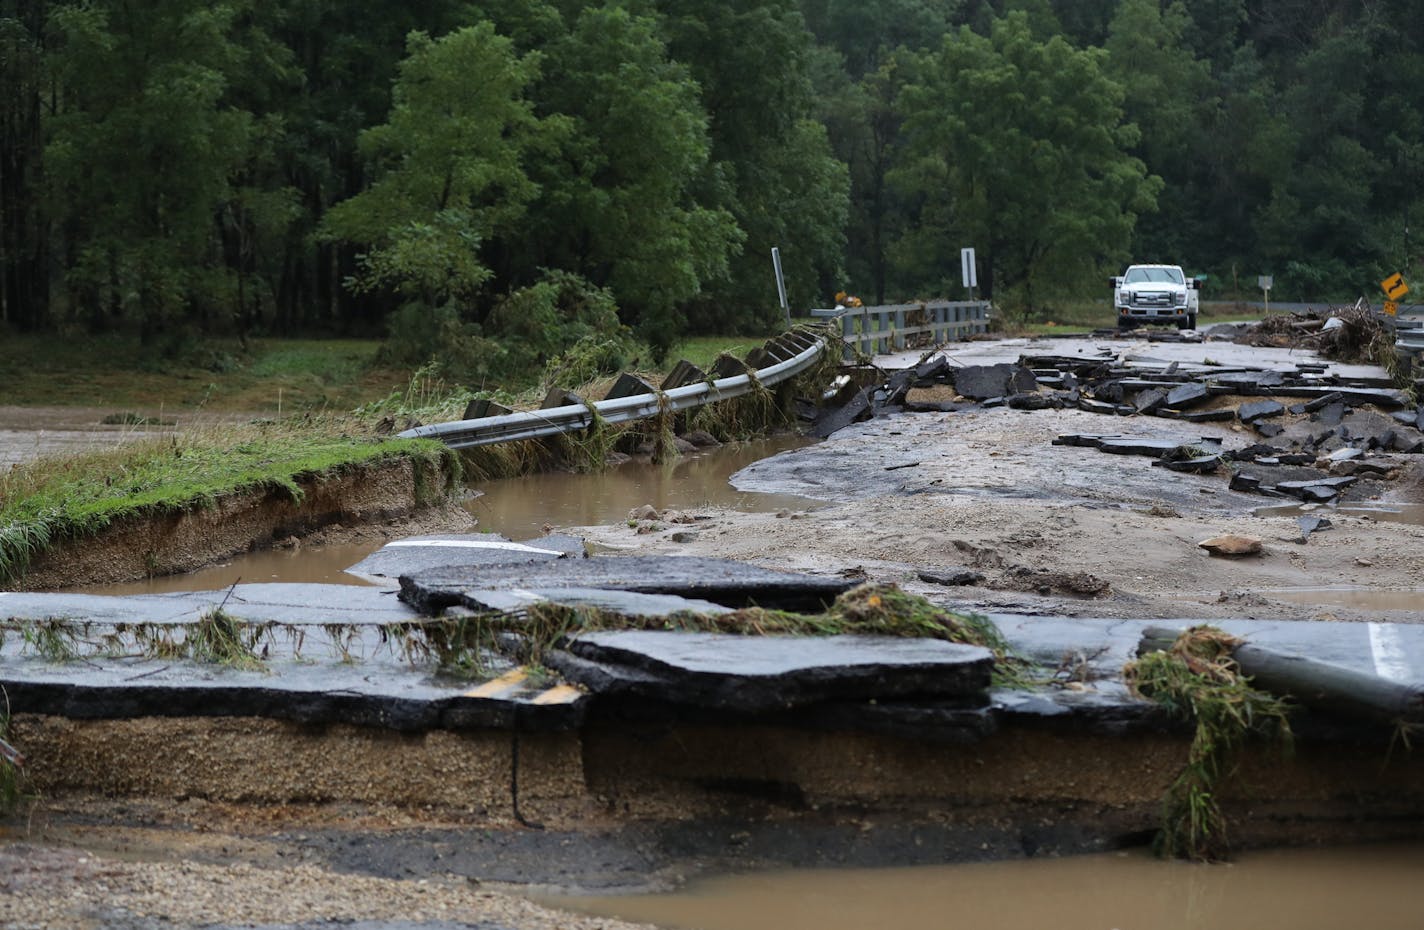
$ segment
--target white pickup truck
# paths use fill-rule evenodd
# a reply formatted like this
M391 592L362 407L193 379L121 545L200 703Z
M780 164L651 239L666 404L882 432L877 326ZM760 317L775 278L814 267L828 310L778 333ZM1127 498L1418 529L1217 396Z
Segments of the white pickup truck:
M1118 329L1131 329L1140 322L1153 323L1175 322L1179 329L1195 329L1199 307L1200 280L1186 277L1180 266L1143 264L1130 266L1122 276L1109 279L1114 291L1114 303Z

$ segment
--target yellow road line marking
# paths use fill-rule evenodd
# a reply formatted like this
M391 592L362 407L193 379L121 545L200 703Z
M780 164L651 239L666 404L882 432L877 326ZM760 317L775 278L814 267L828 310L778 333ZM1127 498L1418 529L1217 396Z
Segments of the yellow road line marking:
M484 698L502 697L518 689L528 677L527 671L522 667L510 671L499 677L484 683L464 693L465 697Z
M581 697L583 693L580 689L570 685L559 685L544 691L534 698L531 703L539 705L547 705L563 703L571 703Z

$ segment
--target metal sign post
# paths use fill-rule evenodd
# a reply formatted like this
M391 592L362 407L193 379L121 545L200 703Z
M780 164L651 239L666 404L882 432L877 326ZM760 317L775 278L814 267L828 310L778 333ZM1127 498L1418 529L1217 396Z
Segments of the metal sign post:
M970 293L970 299L974 300L974 290L977 286L977 270L974 247L961 248L961 271L963 283Z
M771 251L773 264L780 304L788 327L791 321L780 256L778 247L773 247Z

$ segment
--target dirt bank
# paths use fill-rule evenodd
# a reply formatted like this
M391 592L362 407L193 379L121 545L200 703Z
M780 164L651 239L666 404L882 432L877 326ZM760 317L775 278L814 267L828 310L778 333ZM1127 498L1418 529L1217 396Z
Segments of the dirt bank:
M1153 466L1150 459L1051 444L1056 435L1075 432L1120 432L1142 437L1191 439L1209 435L1244 446L1251 440L1227 425L1181 424L1154 418L1109 418L1073 410L1017 411L999 408L889 416L850 427L823 444L779 455L739 471L731 480L740 489L802 495L828 501L820 508L757 515L707 507L664 514L660 520L576 528L594 545L607 550L725 556L785 569L868 576L979 610L1138 618L1243 618L1424 621L1424 610L1351 607L1329 588L1350 587L1396 591L1424 585L1424 526L1343 510L1319 510L1334 526L1301 542L1296 515L1256 516L1254 510L1280 501L1229 491L1225 477L1178 474ZM1403 456L1399 478L1352 489L1359 503L1378 505L1424 502L1418 456ZM1262 555L1236 559L1209 556L1197 543L1227 532L1259 536L1265 543ZM984 576L979 583L957 588L926 584L917 576L924 570L971 570ZM1106 586L1065 583L1085 573Z
M472 517L449 499L449 477L435 464L404 458L351 467L337 474L298 478L303 494L298 501L277 490L252 491L229 495L208 505L154 517L121 519L93 537L63 541L33 559L25 575L10 587L19 591L121 582L194 570L244 552L294 544L298 538L313 536L317 541L336 542L377 534L402 535L433 529L462 532L475 524Z

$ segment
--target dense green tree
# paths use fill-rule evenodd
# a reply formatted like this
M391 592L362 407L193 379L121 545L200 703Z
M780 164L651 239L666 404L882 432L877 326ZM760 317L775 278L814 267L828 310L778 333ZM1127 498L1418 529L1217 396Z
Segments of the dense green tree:
M42 40L47 8L43 2L25 3L0 2L0 324L32 329L42 326L48 317L49 283L48 239L42 201L42 169L43 135L41 96L45 85Z
M523 167L529 149L548 144L559 125L537 119L524 93L538 71L537 55L517 56L509 39L497 35L491 23L480 23L436 40L421 32L410 34L407 57L401 64L389 120L362 133L362 148L375 168L376 180L363 192L332 207L324 222L325 235L366 245L353 285L359 290L386 289L430 307L453 303L468 308L492 273L480 255L483 242L510 231L538 190Z
M542 191L509 251L521 259L525 269L515 280L527 279L535 269L546 267L571 271L613 293L625 319L659 350L667 348L683 328L677 312L682 303L702 294L706 283L726 279L729 255L740 243L741 233L729 211L697 202L694 187L707 169L709 145L698 89L684 66L670 60L654 19L614 7L583 9L567 36L548 45L548 74L535 90L541 109L564 121L566 130L556 155L528 166Z
M1137 127L1123 121L1121 88L1103 73L1101 50L1076 50L1060 37L1038 42L1024 13L1016 13L995 22L987 38L965 28L950 36L926 63L922 76L902 92L907 159L898 181L919 200L919 226L905 235L900 255L911 278L945 293L959 288L953 279L960 246L976 246L981 266L980 282L988 296L1013 290L1030 307L1036 293L1097 277L1103 264L1124 259L1136 216L1152 207L1161 182L1126 150L1138 141Z
M61 232L66 296L72 311L99 325L126 320L137 321L147 341L185 321L203 324L232 310L235 278L223 261L214 219L235 199L235 180L253 156L258 137L252 115L228 102L229 77L242 63L245 52L239 40L243 8L237 4L214 7L192 0L159 0L140 9L120 2L57 7L51 21L57 41L50 60L63 96L48 123L45 165L51 190L52 218Z

